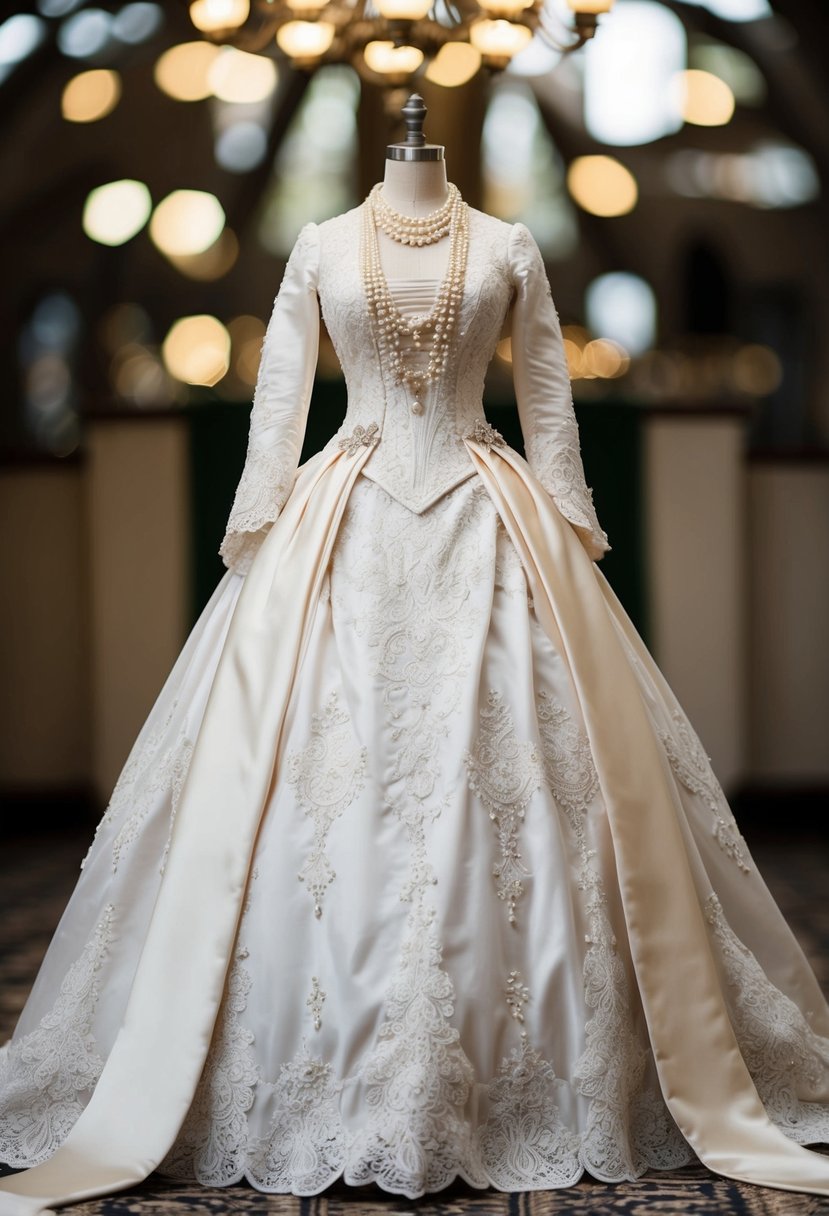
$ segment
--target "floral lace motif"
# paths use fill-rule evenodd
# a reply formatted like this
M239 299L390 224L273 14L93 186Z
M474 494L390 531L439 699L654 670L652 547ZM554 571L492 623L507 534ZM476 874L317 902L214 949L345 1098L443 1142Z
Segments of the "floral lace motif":
M465 755L469 787L479 798L496 828L501 856L493 867L498 897L506 903L510 924L517 924L516 907L524 891L522 879L528 875L519 847L519 830L527 807L541 784L542 772L538 754L532 742L518 742L510 711L499 692L491 690L480 716L479 734L473 750Z
M801 1143L829 1142L829 1109L825 1101L809 1101L803 1094L818 1094L829 1072L829 1039L816 1034L794 1002L772 983L753 954L737 937L726 920L719 898L712 892L705 904L705 914L714 934L728 978L727 994L731 1018L741 1052L769 1117L789 1137Z
M240 1016L245 1011L252 981L244 962L247 957L247 949L238 948L229 973L219 1019L203 1071L190 1109L172 1149L159 1168L161 1172L173 1177L194 1178L204 1186L228 1186L243 1177L247 1160L247 1113L252 1104L259 1077L253 1050L254 1035L240 1023Z
M236 491L232 508L233 531L226 536L220 549L220 554L230 568L241 574L247 573L262 540L282 509L293 486L294 474L280 455L257 449L257 442L252 430L243 471Z
M583 813L596 797L599 785L588 738L573 720L563 706L554 702L546 691L541 690L537 705L537 717L541 739L545 779L557 803L568 810L571 816Z
M0 1160L14 1168L27 1168L46 1160L66 1138L79 1117L105 1066L92 1034L92 1024L99 997L99 974L113 937L114 907L108 904L82 953L63 978L55 1004L33 1031L5 1045L0 1054L0 1092L4 1095L0 1120Z
M555 435L534 434L526 437L527 459L543 487L552 497L563 516L572 524L587 531L598 549L610 548L607 535L600 525L593 501L592 489L587 486L581 457L577 422L574 415L561 422Z
M649 1052L635 1032L631 997L625 966L619 955L608 912L603 882L587 837L586 814L600 789L587 735L564 708L542 690L537 706L546 778L554 798L565 814L579 858L577 886L584 894L588 931L585 936L584 981L585 1003L592 1012L585 1026L585 1048L574 1069L574 1080L580 1093L589 1099L587 1123L582 1140L581 1158L593 1176L611 1181L638 1177L650 1166L670 1169L690 1160L688 1147L668 1112L654 1078L646 1076Z
M341 1173L345 1157L345 1139L339 1108L340 1087L332 1079L331 1066L311 1054L304 1042L296 1057L283 1066L273 1089L274 1116L266 1134L252 1149L246 1173L258 1189L266 1192L311 1195L319 1193Z
M413 908L398 967L384 1001L386 1017L375 1045L360 1069L370 1119L351 1145L346 1181L355 1186L375 1181L389 1191L412 1196L446 1187L459 1173L475 1186L485 1184L470 1120L466 1112L474 1070L459 1043L459 1032L450 1023L454 1008L454 986L441 965L442 954L433 925L433 913L418 903Z
M314 900L314 914L319 918L322 913L322 900L335 875L326 853L327 838L333 823L351 804L364 786L367 757L366 749L358 747L354 740L351 720L347 712L339 707L338 696L334 690L321 712L312 715L310 741L303 750L289 755L287 763L288 782L294 787L299 804L313 821L314 835L310 856L298 876Z
M660 736L675 776L690 792L698 796L710 810L714 818L713 833L719 846L744 873L751 872L747 862L747 852L723 791L714 774L708 757L698 736L683 713L674 710L671 715L673 731L661 730Z
M509 1192L573 1185L584 1171L579 1156L579 1136L566 1125L562 1118L557 1100L557 1090L562 1087L551 1065L522 1038L521 1042L502 1063L499 1075L488 1087L490 1110L489 1117L480 1134L481 1154L490 1182L500 1190Z
M121 824L112 844L112 871L117 874L122 857L136 842L155 803L167 795L170 800L170 832L192 756L193 746L183 726L173 741L164 749L165 742L169 739L172 724L178 711L178 703L173 703L162 726L138 740L119 777L106 810L98 825L88 852L80 865L83 870L103 831L120 820ZM165 860L170 839L164 853Z

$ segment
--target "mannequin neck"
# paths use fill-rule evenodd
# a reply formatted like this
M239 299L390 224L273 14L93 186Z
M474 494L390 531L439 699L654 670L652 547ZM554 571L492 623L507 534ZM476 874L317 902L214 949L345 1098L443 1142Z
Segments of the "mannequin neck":
M445 161L396 161L386 159L382 194L389 205L403 214L414 216L426 215L437 209L446 201L448 189Z

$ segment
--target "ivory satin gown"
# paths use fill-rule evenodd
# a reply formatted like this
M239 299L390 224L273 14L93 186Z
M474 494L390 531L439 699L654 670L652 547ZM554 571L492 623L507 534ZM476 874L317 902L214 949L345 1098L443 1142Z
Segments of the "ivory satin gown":
M0 1160L27 1170L0 1182L0 1213L29 1213L132 1185L155 1170L215 1187L245 1178L262 1191L315 1195L339 1177L413 1198L462 1178L475 1187L522 1190L570 1186L584 1173L615 1182L700 1159L720 1174L776 1187L829 1194L829 1159L799 1146L829 1140L829 1011L812 972L756 869L694 731L595 563L608 547L584 480L560 331L541 257L528 231L471 210L468 267L453 359L415 414L383 364L361 283L360 208L302 232L289 261L264 343L246 463L222 548L228 571L191 634L130 755L12 1040L0 1054ZM297 469L317 355L319 304L345 370L350 405L342 428L319 454ZM483 422L482 378L509 314L517 400L529 464ZM437 284L391 283L402 311L427 311Z

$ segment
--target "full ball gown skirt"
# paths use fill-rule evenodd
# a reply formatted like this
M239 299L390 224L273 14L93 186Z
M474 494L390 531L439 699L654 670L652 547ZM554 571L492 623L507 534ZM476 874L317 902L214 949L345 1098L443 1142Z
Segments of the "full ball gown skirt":
M464 437L469 472L417 511L370 474L377 437L348 419L342 435L298 471L266 527L230 528L229 569L189 638L130 755L12 1040L0 1054L0 1159L14 1166L64 1170L5 1181L58 1202L127 1185L151 1171L221 1187L245 1178L260 1191L315 1195L339 1177L413 1198L462 1180L507 1191L566 1187L584 1173L614 1182L701 1158L723 1173L795 1189L829 1191L829 1163L793 1145L829 1141L829 1013L812 972L756 870L697 736L584 546L589 514L568 523L566 489L552 495L488 427ZM93 1177L101 1136L84 1155L81 1112L115 1115L126 1074L138 1078L121 1145L115 1127L111 1157L141 1158ZM611 778L613 742L639 713L646 741ZM636 769L651 766L665 803L636 807ZM37 1201L0 1193L0 1211L42 1211ZM260 763L261 804L246 819L250 772ZM187 779L201 742L204 785ZM210 880L213 853L234 881ZM151 983L142 970L153 951L162 959ZM704 1039L723 1007L724 1037ZM106 1097L107 1061L117 1081Z

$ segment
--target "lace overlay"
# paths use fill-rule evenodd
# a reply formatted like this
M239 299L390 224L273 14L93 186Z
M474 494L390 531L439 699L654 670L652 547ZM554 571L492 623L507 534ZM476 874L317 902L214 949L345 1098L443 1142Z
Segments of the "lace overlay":
M825 1102L809 1101L808 1095L818 1096L829 1081L829 1039L816 1034L793 1001L772 984L752 953L736 936L726 921L719 898L713 892L705 903L705 913L714 935L728 979L727 997L732 1021L741 1052L769 1116L786 1135L801 1143L829 1143L829 1109Z
M311 852L298 877L305 885L314 902L314 912L317 917L322 916L322 902L326 891L336 876L326 853L327 836L334 822L351 804L364 786L367 756L366 749L355 744L350 716L339 705L337 693L332 691L323 711L312 715L311 738L305 749L288 757L287 764L288 780L295 790L298 803L312 820L314 832Z
M577 527L584 529L601 548L610 548L606 532L600 526L593 500L592 490L586 483L580 448L577 423L574 416L561 426L559 433L555 437L533 432L526 440L526 453L529 464L566 519Z
M173 1147L159 1168L162 1173L175 1177L192 1178L207 1186L228 1186L243 1177L247 1160L247 1112L251 1106L259 1077L253 1050L254 1035L241 1024L240 1017L245 1011L252 981L245 963L248 951L242 946L237 951L229 973L220 1015L202 1075L192 1105Z
M528 875L519 846L519 832L525 811L541 782L541 764L534 745L530 742L519 742L516 736L512 716L499 691L490 690L486 705L481 711L478 739L473 749L465 758L470 789L479 797L496 829L501 855L493 869L498 897L506 903L510 924L517 924L517 904L524 892L522 879Z
M578 1091L590 1101L580 1157L593 1176L609 1181L638 1178L649 1167L674 1168L689 1161L691 1154L665 1106L654 1077L647 1075L649 1052L645 1040L636 1034L628 977L609 918L603 881L588 841L586 815L600 790L587 736L566 709L542 689L537 708L547 782L555 800L565 814L578 857L577 887L583 894L588 931L585 936L584 979L585 1002L591 1013L585 1027L585 1048L573 1071Z
M13 1167L25 1168L46 1160L65 1139L79 1117L100 1076L104 1063L93 1036L92 1025L99 998L99 974L113 937L114 908L108 904L83 952L63 978L54 1007L30 1033L5 1045L0 1053L0 1091L4 1095L0 1120L0 1160Z
M684 714L674 709L671 715L673 731L660 730L660 737L675 775L688 790L699 797L712 813L714 819L712 830L717 843L741 871L749 873L748 853L721 787L716 778L702 744Z
M81 864L82 871L105 830L120 823L112 844L111 860L113 873L117 873L122 860L140 836L145 824L155 805L166 797L170 800L170 832L192 756L193 746L185 727L181 727L173 741L169 742L173 724L178 712L178 705L174 702L161 726L138 741L121 773L104 814L98 824L90 847Z
M553 1067L523 1040L503 1062L499 1076L489 1087L490 1115L481 1132L481 1150L486 1170L492 1185L503 1191L565 1187L576 1183L583 1171L578 1152L579 1136L563 1122L557 1102L557 1092L562 1083L557 1080Z
M450 1023L454 1007L454 990L448 974L441 968L441 950L432 925L433 913L417 904L412 915L399 966L385 999L386 1018L374 1049L360 1070L370 1117L366 1129L358 1135L350 1153L346 1181L355 1185L376 1181L386 1190L410 1196L446 1187L458 1174L474 1185L485 1185L466 1108L474 1073L459 1041L459 1033Z
M276 1112L262 1141L252 1147L247 1177L263 1192L311 1195L319 1193L340 1175L345 1160L345 1139L339 1108L340 1086L334 1082L330 1066L311 1053L305 1043L295 1059L284 1065L273 1088L273 1104Z

